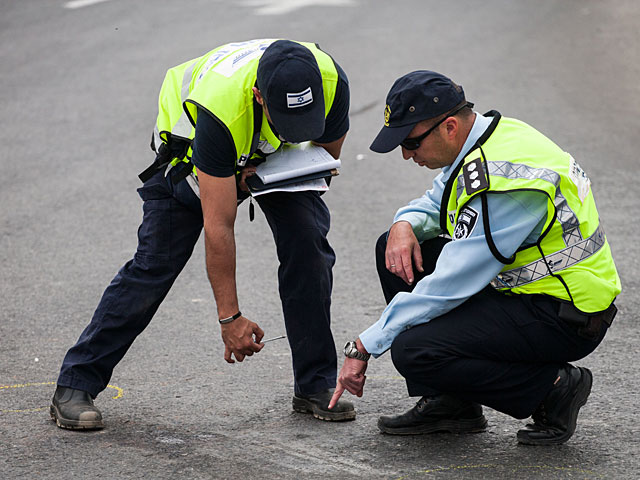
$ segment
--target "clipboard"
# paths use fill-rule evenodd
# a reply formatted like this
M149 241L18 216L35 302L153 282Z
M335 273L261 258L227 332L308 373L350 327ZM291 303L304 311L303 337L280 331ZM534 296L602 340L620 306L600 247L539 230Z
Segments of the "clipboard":
M274 188L316 179L330 177L338 175L338 169L331 169L304 175L266 184L262 182L262 181L258 175L252 175L245 180L250 191L257 192Z

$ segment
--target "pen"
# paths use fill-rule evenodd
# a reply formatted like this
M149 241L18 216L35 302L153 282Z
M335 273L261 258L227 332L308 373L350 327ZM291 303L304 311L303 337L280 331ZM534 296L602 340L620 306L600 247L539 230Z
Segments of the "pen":
M262 344L269 342L280 339L286 338L286 336L284 335L280 335L282 336L279 336L271 338L264 340L261 341Z

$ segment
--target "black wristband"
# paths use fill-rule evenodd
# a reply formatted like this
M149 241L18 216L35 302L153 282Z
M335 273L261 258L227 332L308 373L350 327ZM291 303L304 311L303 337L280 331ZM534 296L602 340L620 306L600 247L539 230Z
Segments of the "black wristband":
M229 323L238 318L242 315L240 311L238 311L235 315L223 319L219 319L219 323L221 324L225 324Z

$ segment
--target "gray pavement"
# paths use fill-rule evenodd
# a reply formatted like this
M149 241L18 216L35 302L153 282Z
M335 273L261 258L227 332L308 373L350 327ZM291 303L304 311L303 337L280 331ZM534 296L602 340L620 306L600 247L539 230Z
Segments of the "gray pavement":
M110 1L67 9L63 1L0 2L0 143L3 147L0 200L0 475L4 478L283 478L376 478L393 479L462 478L637 478L640 474L640 417L638 413L639 309L638 134L640 130L640 8L634 0L457 1L403 0L391 2L372 0ZM396 77L420 67L441 71L461 83L479 111L494 109L532 124L574 155L589 174L623 283L619 317L598 351L579 363L594 370L594 391L580 415L577 433L568 444L548 449L517 446L514 433L523 423L487 409L490 426L484 435L395 437L379 434L375 425L378 415L403 411L413 405L388 355L370 362L364 397L355 400L358 420L344 424L323 423L291 412L292 379L287 341L273 342L243 364L226 365L211 293L205 274L202 242L151 324L115 371L110 388L96 399L106 418L106 429L93 433L61 431L49 420L47 409L62 358L89 320L104 288L135 249L137 226L141 217L137 175L152 159L148 146L161 81L167 68L232 40L280 36L317 42L345 68L352 86L352 127L343 150L341 174L325 197L334 215L330 240L339 257L334 271L333 328L337 349L376 320L384 306L373 263L373 246L378 235L387 228L396 209L425 190L435 173L401 160L399 153L375 155L367 148L381 125L385 94ZM243 312L272 336L285 332L277 294L275 249L261 214L251 224L244 204L237 223L239 295Z

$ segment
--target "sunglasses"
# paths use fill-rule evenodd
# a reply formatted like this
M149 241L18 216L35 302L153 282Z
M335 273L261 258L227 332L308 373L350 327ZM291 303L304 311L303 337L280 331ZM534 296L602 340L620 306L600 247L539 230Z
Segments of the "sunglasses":
M407 138L400 142L400 145L407 150L417 150L420 146L421 142L432 132L437 128L446 120L450 117L455 115L459 112L466 107L473 108L474 104L470 102L468 102L460 106L447 115L426 131L422 134L416 137Z

